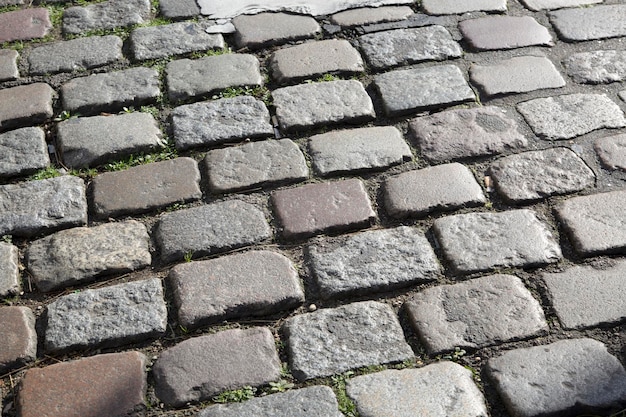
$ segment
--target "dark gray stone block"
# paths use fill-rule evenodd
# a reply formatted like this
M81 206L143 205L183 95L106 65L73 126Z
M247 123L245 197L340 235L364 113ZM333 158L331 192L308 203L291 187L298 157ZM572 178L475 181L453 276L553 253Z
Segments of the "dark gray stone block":
M187 19L200 15L200 10L195 0L159 0L159 7L161 15L167 18L174 19Z
M235 39L237 46L255 49L270 45L286 43L303 39L312 38L322 30L316 20L310 16L299 15L283 13L261 13L252 15L238 15L231 21L236 28Z
M129 27L133 25L145 23L150 18L151 10L151 5L150 0L109 0L104 2L82 6L71 7L64 10L63 17L63 30L64 34L81 34L92 31L112 29L120 27Z
M43 129L36 127L27 127L0 134L0 147L3 151L0 154L0 177L9 177L26 174L48 167L50 163L50 159Z

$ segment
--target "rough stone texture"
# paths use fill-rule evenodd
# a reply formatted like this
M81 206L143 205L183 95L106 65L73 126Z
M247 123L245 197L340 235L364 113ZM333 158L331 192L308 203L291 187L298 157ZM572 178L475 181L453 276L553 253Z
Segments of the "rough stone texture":
M66 166L76 168L95 166L114 159L119 159L134 153L147 152L162 146L161 138L162 134L156 121L153 116L147 113L137 112L120 115L73 118L62 122L57 125L58 132L57 143L63 156L63 160Z
M549 13L550 20L559 37L567 41L581 41L626 36L626 5L622 4L607 5L559 10Z
M518 104L517 109L524 117L536 134L547 139L556 140L569 139L603 128L616 128L626 126L626 120L622 111L619 106L603 94L572 94L553 97L535 99Z
M276 191L272 193L272 200L277 218L281 226L281 233L284 238L291 239L303 238L320 233L357 229L369 226L375 218L376 214L372 209L368 195L363 183L357 179L349 179L340 181L312 184L294 188Z
M17 247L7 243L0 242L0 297L4 297L13 294L17 294L20 290L19 252Z
M604 83L618 82L626 80L626 51L616 50L600 50L596 51L576 53L572 55L563 62L567 70L567 74L579 83L599 84Z
M371 99L360 82L355 80L340 80L334 81L305 84L277 89L272 92L277 116L282 129L289 130L341 123L358 123L368 121L375 117L375 113Z
M355 403L359 414L364 417L381 417L385 416L404 417L410 417L418 415L433 417L484 417L488 415L484 397L473 381L471 372L460 365L447 361L443 361L418 369L388 370L350 379L347 384L347 392L349 396Z
M388 305L372 301L364 301L332 309L324 309L313 313L297 315L288 319L283 328L286 336L290 364L293 375L300 380L333 375L354 368L406 360L414 356L410 347L406 342L397 317Z
M0 178L26 174L45 168L50 165L50 160L46 143L44 131L38 127L27 127L0 134L0 148L2 151L0 154Z
M17 65L17 59L19 55L17 51L10 49L0 49L0 81L7 81L14 80L19 78L19 73Z
M176 101L209 94L231 87L250 86L263 86L263 78L260 72L260 65L258 60L254 55L233 53L206 57L195 60L183 59L170 62L166 68L168 91L170 99Z
M330 23L344 27L351 27L372 24L387 22L400 21L405 19L413 14L413 10L407 6L385 6L387 7L369 8L361 8L343 11L335 14L330 17Z
M247 47L252 49L256 49L268 45L281 44L302 39L312 38L322 30L316 20L310 16L295 15L283 13L260 13L253 15L240 15L235 17L232 22L236 29L235 37L235 41L238 47Z
M127 352L98 355L73 361L56 364L42 368L34 368L27 370L22 381L18 399L18 409L20 417L108 417L126 415L138 407L145 407L145 398L147 387L146 366L147 360L143 354L131 351Z
M507 200L518 203L538 200L555 195L573 193L593 186L595 182L595 173L586 165L584 161L568 148L552 148L547 150L527 152L502 158L491 165L489 170L499 193Z
M98 346L116 346L157 336L165 332L167 325L167 310L163 295L163 288L160 279L155 278L147 280L136 281L62 296L47 306L47 320L45 334L45 349L50 352L55 352L81 348L92 348Z
M87 205L84 181L79 178L72 176L64 176L55 178L0 186L0 207L4 207L0 214L0 236L9 235L30 237L38 234L64 228L86 224L87 220Z
M479 50L492 50L509 49L535 45L546 46L550 46L554 45L552 38L547 28L541 25L533 18L529 16L490 16L481 18L464 20L459 23L459 28L463 36L472 48Z
M619 94L619 97L624 101L626 101L626 89L625 91L621 91Z
M0 0L0 6L2 7L16 5L24 4L24 1L22 0Z
M429 14L436 15L440 15L461 14L471 12L476 12L480 11L487 12L505 12L507 9L507 0L471 0L467 1L451 0L422 0L421 4L424 11Z
M626 172L626 134L621 134L597 139L594 144L594 148L602 164L605 168L613 170L618 169Z
M151 5L150 0L111 0L100 3L87 5L83 7L77 6L65 9L63 15L63 30L64 34L80 34L91 31L100 30L112 29L120 27L129 27L133 25L144 23L150 19L151 9Z
M441 285L421 291L410 299L405 305L408 315L422 342L431 354L453 351L456 347L476 349L500 343L532 337L549 329L539 302L535 300L519 278L508 275L493 275L452 285Z
M392 217L401 218L412 216L423 216L434 211L446 211L466 207L478 206L484 204L486 200L481 187L477 182L472 173L468 168L458 163L452 163L406 172L389 178L383 183L385 207L387 211Z
M434 221L434 231L446 257L455 271L466 273L484 271L500 267L527 267L557 262L562 256L559 245L545 224L539 221L531 210L513 210L499 213L476 213L462 214L440 218Z
M267 251L251 251L246 253L227 256L212 260L187 263L175 266L170 272L169 279L178 313L178 323L191 328L224 320L252 315L261 316L295 308L305 301L297 271L289 259L278 253Z
M204 161L208 174L208 182L212 192L226 192L285 182L294 182L306 179L309 175L307 163L298 145L287 139L248 143L241 146L214 150L208 152Z
M166 263L171 261L183 259L186 254L196 257L212 254L260 242L271 237L272 233L264 214L254 205L237 200L230 200L170 213L161 217L156 233L156 240L160 248L162 261Z
M31 75L43 75L61 72L81 71L111 64L123 58L122 49L123 40L117 36L109 35L107 36L92 36L65 41L62 41L46 44L33 48L28 56L29 70Z
M52 117L53 114L52 103L55 92L48 84L42 83L35 83L0 90L0 131L26 126L31 126L43 122Z
M0 43L20 40L28 40L42 38L48 33L52 26L47 8L30 8L0 13Z
M275 345L274 338L267 328L252 328L244 330L236 329L223 331L215 334L188 339L161 353L153 368L156 393L160 400L169 405L180 406L188 402L206 400L223 391L237 389L242 387L263 385L279 379L281 365Z
M14 369L34 361L37 353L37 334L35 328L35 316L29 307L0 307L0 332L3 336L0 340L0 373L3 374Z
M306 255L321 296L325 299L350 294L362 294L388 290L417 283L435 280L442 270L432 248L423 233L417 229L404 226L393 229L373 230L342 238L335 243L318 241L306 248Z
M521 0L524 5L529 9L533 11L557 9L571 7L576 7L590 5L604 2L601 0Z
M181 22L173 24L139 28L135 29L131 34L130 39L131 49L134 59L139 60L156 59L193 52L224 48L224 40L222 34L209 34L205 32L205 27L200 24L192 22Z
M140 106L156 102L160 94L159 72L153 69L142 67L138 67L125 70L72 79L61 87L61 93L63 108L72 113L79 113L83 115L91 115L106 111L119 111L125 107Z
M559 413L574 415L587 412L591 409L605 408L619 403L623 404L626 397L626 371L617 358L609 354L603 343L590 339L564 340L547 345L509 351L499 357L488 360L487 371L511 414L521 417L529 417Z
M445 60L449 58L456 58L462 56L462 50L458 43L453 40L449 32L442 26L435 25L422 28L403 29L373 33L359 37L359 43L369 65L376 69L380 69L432 60Z
M203 196L199 185L200 181L200 174L196 161L190 158L182 157L174 159L137 166L123 171L103 173L95 177L92 182L92 209L97 217L102 218L114 217L129 213L138 214L165 207L177 203L184 203L198 200Z
M517 123L507 115L507 111L498 107L486 106L477 108L452 110L436 113L430 116L419 117L410 121L409 127L420 148L422 156L434 163L439 163L451 160L465 158L498 154L523 148L528 145L528 141L518 130Z
M164 17L172 19L185 19L194 17L200 15L200 10L195 0L159 0L159 4L160 14Z
M430 67L391 71L374 77L374 82L382 97L384 107L387 115L398 115L423 110L434 109L475 100L475 96L458 67L454 65L442 65Z

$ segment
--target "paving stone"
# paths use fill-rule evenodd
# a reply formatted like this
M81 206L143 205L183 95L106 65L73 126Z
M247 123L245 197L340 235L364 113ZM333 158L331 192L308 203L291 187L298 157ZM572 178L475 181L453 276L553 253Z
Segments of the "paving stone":
M38 127L27 127L0 134L0 147L3 151L0 155L0 177L8 177L30 173L45 168L50 165L50 160L46 143L44 131Z
M566 41L583 41L626 36L626 5L622 4L604 5L599 6L559 10L549 13L550 20L560 38Z
M626 395L626 372L617 358L608 353L606 348L602 343L592 339L574 339L560 341L547 345L509 351L487 362L487 371L509 411L515 416L526 417L562 413L573 415L625 403Z
M52 102L56 92L47 84L43 83L35 83L0 90L0 131L26 126L31 126L43 122L52 117L53 113Z
M455 0L422 0L421 4L424 11L429 14L438 15L442 15L461 14L471 12L476 12L480 11L487 12L507 12L507 0L467 0L463 1Z
M19 5L24 4L24 1L22 0L0 0L0 6L2 7L15 5Z
M153 368L156 393L160 400L168 405L181 406L188 402L208 400L221 392L249 386L265 385L280 378L281 365L276 348L274 338L268 328L256 328L243 330L237 329L222 331L211 335L192 338L178 344L162 353Z
M567 74L579 83L599 84L604 83L618 82L626 80L626 51L612 50L599 50L597 51L585 52L573 54L563 62L567 70Z
M15 41L28 40L42 38L47 35L52 26L47 8L30 8L0 13L0 43Z
M498 213L476 213L462 214L435 219L433 228L445 256L455 271L466 273L484 271L501 267L529 267L556 262L563 257L558 243L546 225L539 221L534 212L530 210L514 210Z
M82 179L72 176L64 176L54 178L0 186L0 206L4 208L0 215L0 236L5 235L24 236L29 237L44 232L86 224L87 220L87 206L85 185Z
M458 23L458 18L455 16L435 16L419 13L415 13L404 20L395 22L381 23L358 27L357 31L361 34L378 32L390 30L412 28L436 25L447 27L455 27Z
M549 329L539 302L535 300L518 277L497 274L452 285L441 285L421 291L412 297L404 306L412 324L430 354L437 354L448 351L454 351L455 347L476 349L505 342L523 339L535 336Z
M521 0L524 5L529 9L533 11L557 9L571 7L577 7L595 4L604 2L601 0Z
M160 249L162 262L166 263L182 259L188 254L197 257L221 252L257 243L269 238L273 235L263 212L254 205L237 200L230 200L169 213L161 217L156 233L156 240Z
M123 40L117 36L109 35L105 36L92 36L65 41L49 43L33 48L28 56L29 71L31 75L44 75L62 72L82 71L115 63L123 58L122 50Z
M626 120L622 111L619 106L603 94L572 94L552 97L535 99L517 104L517 108L537 135L550 140L570 139L602 128L616 128L626 126Z
M34 368L27 370L22 381L18 399L18 408L20 417L37 417L41 416L54 417L106 417L126 415L137 408L145 408L145 398L147 387L146 367L147 361L143 353L130 352L103 354L68 362L60 363L42 368Z
M352 230L369 226L374 220L376 215L372 208L367 192L362 182L356 178L346 180L305 185L300 187L276 191L272 193L272 200L277 218L281 225L281 233L284 238L291 239L304 238L319 233Z
M119 115L73 118L57 124L58 135L57 140L58 146L63 156L63 160L66 166L76 168L95 166L114 159L119 159L134 153L148 152L162 146L162 134L156 121L153 116L147 113L137 112Z
M359 43L369 65L376 69L381 69L433 60L439 61L462 56L462 50L458 43L453 40L449 32L442 26L435 25L422 28L401 29L367 34L359 37Z
M334 242L318 241L306 248L308 262L322 298L326 299L349 294L362 294L390 290L396 288L435 280L441 272L441 268L432 248L423 233L417 229L404 226L399 228L368 231L347 237Z
M7 243L0 242L0 297L3 297L19 293L21 285L20 284L19 255L17 247Z
M159 5L160 13L163 17L171 19L186 19L195 17L200 14L200 10L195 0L159 0Z
M208 152L204 160L204 164L208 173L208 182L212 192L227 192L286 182L295 182L305 180L309 175L307 163L298 145L288 139L283 139L248 143L240 146L214 150Z
M551 61L545 57L531 56L519 56L492 64L483 65L473 64L470 69L470 78L472 83L478 86L482 93L488 97L514 93L521 93L550 88L560 88L566 85L565 81Z
M111 29L122 27L129 27L138 24L142 24L150 20L151 10L151 5L150 0L110 0L104 2L82 6L71 7L64 10L63 17L63 30L64 34L82 34L91 31Z
M286 87L274 90L272 94L277 116L282 129L289 130L341 123L359 123L369 121L375 117L375 113L371 99L360 82L355 80L337 80L339 81L322 82Z
M431 67L392 71L374 76L374 82L382 97L384 107L387 115L398 115L423 110L440 108L475 100L475 95L458 67L454 65L441 65Z
M612 170L618 169L626 172L626 134L621 134L597 139L594 144L594 148L604 168Z
M247 54L224 54L202 58L195 60L183 59L170 62L166 68L168 91L171 100L176 101L205 95L232 87L249 86L263 86L263 78L260 72L260 65L258 60L255 56Z
M29 307L0 307L0 331L3 336L0 340L0 373L5 373L34 361L37 353L37 334L35 328L35 316Z
M19 73L17 65L17 59L19 55L17 51L9 49L0 49L0 81L10 81L19 78Z
M414 13L410 7L406 6L386 6L374 8L359 8L340 12L330 16L330 23L344 27L352 27L386 22L399 21L403 20L410 16Z
M137 107L155 103L160 95L159 73L152 68L138 67L125 70L100 74L96 74L85 77L75 78L64 84L61 88L61 93L63 108L72 113L79 113L83 115L92 115L107 111L111 112L121 110L125 107Z
M460 365L447 361L443 361L418 369L389 370L352 378L347 382L347 394L353 400L360 415L364 417L380 417L387 416L406 417L418 415L437 417L483 417L488 415L484 397L473 381L471 372Z
M501 158L491 165L489 170L494 180L496 188L501 195L508 201L519 203L534 201L557 195L578 192L595 184L595 175L582 159L568 148L552 148L545 150L528 152Z
M621 91L619 94L619 97L624 101L626 101L626 89L625 91Z
M544 46L553 46L554 44L551 36L547 28L541 25L533 18L529 16L490 16L481 18L464 20L459 23L459 28L464 38L472 48L479 50L492 50L509 49L535 45Z
M452 163L406 172L386 179L383 185L385 206L387 211L392 217L401 218L412 216L423 216L434 211L444 211L453 210L464 207L471 207L483 205L486 201L481 187L470 170L460 163Z
M57 352L80 348L91 348L103 346L117 346L154 337L165 332L167 325L167 310L163 295L163 288L160 279L155 278L146 280L130 282L92 290L87 290L62 296L47 306L47 315L45 335L45 349L49 352Z
M313 313L297 315L288 319L283 328L286 337L290 365L292 373L297 379L302 380L333 375L355 368L386 363L403 361L414 356L410 346L406 343L399 321L392 309L388 305L373 301L366 301L350 304L336 308L319 310Z
M317 34L321 32L321 28L315 19L310 16L296 15L284 13L261 13L252 15L238 15L231 21L236 28L235 41L238 47L244 47L255 49L271 45L280 44L303 39L312 38Z

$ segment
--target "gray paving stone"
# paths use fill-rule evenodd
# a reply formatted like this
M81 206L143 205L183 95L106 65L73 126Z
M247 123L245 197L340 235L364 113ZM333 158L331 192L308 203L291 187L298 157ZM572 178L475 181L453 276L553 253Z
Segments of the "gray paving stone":
M43 83L33 83L0 90L0 132L10 129L26 126L30 126L41 123L52 117L53 113L52 104L55 93L53 89L47 84Z
M555 30L560 38L566 41L583 41L616 37L626 36L626 4L616 4L614 5L603 5L591 7L576 8L559 10L549 13L550 20Z
M624 101L626 101L626 89L625 91L621 91L619 94L619 97Z
M261 13L252 15L240 15L235 17L232 22L236 29L235 38L235 42L238 47L244 47L255 49L271 45L280 44L303 39L312 38L321 31L321 28L315 19L310 16L296 15L284 13Z
M195 60L183 59L170 62L166 68L166 74L169 98L174 101L183 100L194 97L206 95L221 90L232 87L249 86L263 86L263 78L260 72L260 65L258 60L255 56L247 54L230 54L226 54L206 57Z
M34 361L37 355L37 334L35 328L35 316L29 307L0 307L0 331L3 336L0 340L0 372L5 373Z
M19 255L17 247L11 244L0 242L0 297L3 297L19 293L21 287L19 265Z
M63 30L64 34L81 34L92 31L101 30L112 29L120 27L128 27L138 24L142 24L150 19L151 11L151 4L149 0L109 0L104 2L82 6L71 7L64 10L63 17Z
M0 0L0 6L2 7L15 5L19 5L24 4L24 1L22 0Z
M367 34L359 37L359 43L369 65L376 69L381 69L433 60L439 61L462 56L462 50L458 43L453 40L449 32L442 26L435 25L422 28L401 29Z
M272 92L276 112L281 128L288 131L303 128L342 123L359 123L369 121L375 117L375 113L371 99L360 82L355 80L341 80L335 81L305 84L277 89Z
M49 15L49 9L43 8L32 8L20 9L13 11L6 11L0 14L0 43L35 39L39 39L45 37L52 27Z
M195 17L200 14L200 10L195 0L159 0L159 4L160 14L164 17L172 19L186 19Z
M161 353L153 368L156 393L160 400L168 405L181 406L188 402L207 400L223 391L237 389L246 386L259 386L280 379L280 363L273 336L267 328L251 328L245 330L235 329L223 331L210 335L188 339Z
M473 381L471 372L460 365L447 361L443 361L418 369L388 370L350 379L347 384L347 392L349 396L355 403L359 414L364 417L381 417L385 416L404 417L415 416L417 411L421 415L432 417L484 417L488 415L484 397Z
M186 254L190 254L194 257L203 256L258 243L273 236L271 230L263 212L254 205L237 200L230 200L169 213L161 217L156 233L156 240L159 246L161 259L165 263L183 259Z
M404 20L395 22L380 23L363 26L357 28L358 33L372 33L390 30L412 28L422 27L434 25L438 25L446 27L455 27L458 22L458 18L455 16L435 16L419 13L415 13Z
M170 272L168 279L172 290L177 311L178 323L189 328L214 323L229 319L248 316L262 316L285 310L294 309L304 302L304 295L297 271L289 259L279 253L267 251L251 251L240 254L231 255L211 260L187 263L175 266Z
M19 71L17 65L17 59L19 55L17 51L9 49L0 49L0 81L10 81L19 78Z
M441 271L441 267L432 248L423 233L417 229L404 226L399 228L368 231L340 239L335 242L319 240L306 248L306 254L312 273L322 297L326 299L349 294L362 294L388 290L404 286L436 280Z
M626 172L626 134L621 134L597 139L594 144L594 148L604 168L612 170L618 169Z
M600 50L596 51L577 53L572 55L563 62L567 70L567 74L579 83L599 84L604 83L618 82L626 80L626 51L614 50Z
M64 72L81 71L115 63L123 58L122 50L123 40L117 36L109 35L105 36L92 36L65 41L49 43L33 48L28 56L29 69L30 75L43 75Z
M330 23L344 27L352 27L386 22L399 21L403 20L410 16L414 13L410 7L406 6L385 6L374 8L359 8L340 12L330 16Z
M626 396L626 371L617 358L608 353L606 348L602 343L592 339L564 340L547 345L509 351L498 357L487 361L487 371L511 414L521 417L531 417L558 413L562 414L575 415L624 403Z
M517 203L529 202L546 198L555 195L566 194L580 191L595 185L595 174L579 156L568 148L552 148L547 150L527 152L502 158L493 163L489 169L497 190L506 200Z
M45 292L95 279L101 276L133 271L150 265L151 259L149 248L150 239L145 226L137 221L132 220L125 222L104 224L99 226L74 228L62 231L32 242L26 253L28 268L38 289Z
M214 150L208 152L204 160L204 165L207 171L209 187L214 192L227 192L286 182L296 182L304 180L310 175L305 158L297 144L288 139L283 139L248 143L240 146Z
M422 0L421 4L424 11L429 14L438 15L463 14L463 13L483 11L484 12L507 12L507 0L466 0L462 1L456 0Z
M46 143L44 130L38 127L27 127L0 134L0 147L3 151L0 155L0 177L8 177L30 173L45 168L50 165L50 160Z
M537 135L550 140L570 139L602 128L617 128L626 126L626 120L623 112L618 105L603 94L571 94L552 97L535 99L517 104L517 108Z
M80 348L93 348L97 346L117 346L157 336L165 332L167 325L167 310L163 295L163 287L159 278L130 282L92 290L92 289L62 296L47 306L47 320L45 334L45 348L48 353Z
M351 304L336 308L319 310L313 313L297 315L288 319L283 327L287 340L288 353L292 374L300 380L333 375L354 368L406 360L415 355L405 340L402 329L394 312L388 305L373 301L366 301Z
M136 112L121 115L101 116L74 118L61 122L57 126L57 144L62 154L65 165L72 168L95 166L114 159L119 159L134 153L149 152L162 146L162 134L156 121L153 116L147 113Z
M540 222L533 211L524 209L495 213L476 213L462 214L435 219L433 228L445 256L455 271L465 273L484 271L501 267L529 267L557 262L563 256L558 243L546 225Z
M384 107L387 115L398 115L423 110L434 109L475 100L475 95L458 67L454 65L441 65L433 67L391 71L374 77L374 82L382 97Z
M483 205L486 201L482 189L469 169L460 163L451 163L407 172L386 179L383 185L385 206L387 211L392 217L401 218L412 216L420 217L434 211L444 211L453 210L464 207L471 207Z
M604 1L602 0L521 0L524 5L529 9L533 11L558 9L562 8L583 6L601 3Z
M538 301L534 299L519 278L509 275L492 275L452 285L441 285L421 291L412 297L404 306L412 324L430 354L437 354L448 351L454 351L455 347L476 349L505 342L523 339L535 336L548 330L544 314Z
M481 18L464 20L459 23L459 28L464 38L472 48L479 50L491 50L510 49L536 45L543 46L553 46L554 44L551 36L547 28L541 25L533 18L529 16L490 16Z
M86 224L87 220L87 204L84 180L73 176L63 176L55 178L0 186L0 206L4 208L0 215L0 235L31 236L64 228Z

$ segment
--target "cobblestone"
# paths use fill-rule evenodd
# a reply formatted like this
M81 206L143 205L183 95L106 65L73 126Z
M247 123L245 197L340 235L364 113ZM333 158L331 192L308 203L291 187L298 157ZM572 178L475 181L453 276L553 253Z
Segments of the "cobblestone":
M35 316L29 307L0 307L0 330L3 336L0 340L0 372L3 373L33 362L37 356L37 334L35 328Z
M626 80L626 51L612 50L600 50L596 51L577 53L572 55L564 61L567 70L567 74L579 83L586 83L595 84L617 82Z
M626 134L619 135L611 136L597 139L594 143L594 148L603 166L608 169L613 170L620 169L618 170L626 171Z
M82 6L76 6L65 9L63 16L63 32L66 34L83 34L91 31L111 29L122 27L129 27L133 25L142 24L149 20L151 11L151 4L149 0L109 0L104 2Z
M52 104L55 93L53 89L47 84L43 83L34 83L0 90L0 132L9 129L27 126L31 126L43 122L52 117L53 113Z
M413 10L407 6L384 6L375 8L359 8L340 12L330 16L330 23L344 27L352 27L378 23L397 21L403 20L413 14Z
M521 0L524 5L529 9L533 11L557 9L571 7L576 7L596 4L604 2L601 0Z
M50 30L52 26L47 8L33 8L29 9L24 9L0 13L0 43L6 42L27 40L43 38Z
M18 52L14 50L8 49L0 49L0 82L5 81L10 81L19 78L19 72L17 64L17 60L19 56Z
M303 39L312 38L321 31L321 28L315 19L309 16L302 16L283 13L261 13L254 15L240 15L234 18L232 22L236 28L235 39L237 46L255 49L271 45L280 44Z
M604 5L581 8L576 8L553 11L549 13L550 20L559 37L567 41L583 41L616 37L621 36L626 36L626 5L620 4L614 5Z
M35 127L27 127L0 134L0 147L3 151L0 155L0 177L9 177L27 174L48 167L50 163L44 132L41 128Z
M159 0L159 4L160 14L164 17L175 20L192 18L200 15L200 10L195 0Z
M505 12L507 9L507 4L506 0L479 0L469 1L447 0L423 0L421 4L426 13L436 15L447 15L481 11L488 12Z
M18 248L10 243L0 242L0 298L19 293L21 287L19 265L19 255Z
M459 23L459 28L465 39L472 48L479 50L494 50L518 48L528 46L553 46L554 44L548 29L541 25L533 18L529 16L490 16L486 17L465 20Z

